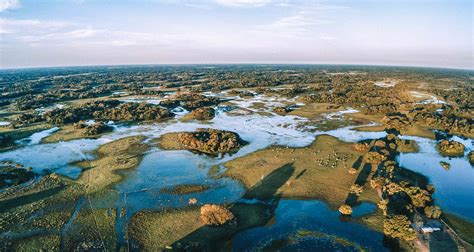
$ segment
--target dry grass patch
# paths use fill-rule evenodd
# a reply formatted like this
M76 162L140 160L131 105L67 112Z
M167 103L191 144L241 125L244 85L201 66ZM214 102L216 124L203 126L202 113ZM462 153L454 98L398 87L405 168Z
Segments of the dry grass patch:
M236 233L249 228L264 225L270 219L271 215L272 206L258 204L236 204L228 207L238 221L232 225L226 224L218 226L208 226L203 223L200 218L200 207L193 206L182 209L175 209L158 212L139 212L133 216L128 227L128 235L131 239L134 248L140 249L146 251L160 251L170 249L180 250L201 251L206 250L215 251L222 250Z
M61 129L46 137L42 139L41 143L54 143L63 141L67 141L79 139L96 138L97 138L105 134L110 133L110 132L94 135L85 135L83 129L80 129L76 128L72 125L66 125L61 127Z
M309 103L290 112L287 114L298 116L305 117L309 119L314 119L318 117L322 114L325 113L329 113L344 110L344 107L340 105L331 104L327 103Z
M302 148L289 148L276 146L252 153L246 156L224 163L228 169L224 175L240 180L247 188L253 188L263 179L268 175L279 168L292 163L294 171L287 181L279 188L275 194L290 198L309 198L320 199L328 202L331 207L336 208L343 204L352 185L357 176L349 174L348 170L360 155L353 149L353 144L343 142L334 137L326 135L321 135L310 146ZM336 151L340 155L346 155L347 159L338 161L335 168L316 165L316 160L331 158L334 159L338 158ZM370 190L366 194L372 194L376 197L363 196L367 199L372 199L377 197L375 190ZM259 190L265 190L265 188L259 188Z

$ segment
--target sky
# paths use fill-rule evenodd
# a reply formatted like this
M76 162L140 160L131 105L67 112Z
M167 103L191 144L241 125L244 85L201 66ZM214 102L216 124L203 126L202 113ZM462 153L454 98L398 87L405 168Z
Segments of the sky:
M0 68L91 65L142 64L240 63L357 64L445 67L474 69L473 20L474 7L472 0L266 0L0 0Z

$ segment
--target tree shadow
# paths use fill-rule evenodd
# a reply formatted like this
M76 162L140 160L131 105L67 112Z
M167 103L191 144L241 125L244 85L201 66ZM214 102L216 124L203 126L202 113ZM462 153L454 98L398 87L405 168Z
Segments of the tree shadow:
M274 197L277 190L287 182L294 172L294 168L292 163L290 164L286 164L279 168L273 171L269 174L247 191L243 198L248 199L256 199L262 201L270 199Z
M65 186L59 186L53 188L30 194L13 198L8 200L0 201L0 213L5 212L13 208L18 207L25 205L48 198L56 194L61 191L64 187Z
M305 169L299 173L295 178L296 181L298 179L306 173L307 169Z
M247 191L243 198L247 200L257 200L257 203L235 203L228 208L234 215L237 221L233 223L227 223L221 226L204 226L196 230L172 244L172 250L185 251L211 251L232 250L232 238L238 233L244 230L255 227L265 225L274 215L275 210L282 195L276 194L279 188L285 184L294 173L294 169L293 164L287 164L273 171Z
M371 164L367 163L366 162L363 166L362 170L359 173L359 174L354 183L355 184L362 186L366 183L369 176L371 172L372 166ZM350 206L354 205L357 201L359 196L358 195L351 192L350 191L347 197L346 196L345 204L352 205Z
M357 170L361 167L363 159L363 156L359 156L357 160L353 163L352 168L356 169Z

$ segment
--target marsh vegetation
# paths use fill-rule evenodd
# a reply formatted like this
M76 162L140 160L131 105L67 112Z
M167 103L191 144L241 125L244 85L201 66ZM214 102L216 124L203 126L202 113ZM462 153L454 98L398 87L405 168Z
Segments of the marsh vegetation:
M443 228L445 245L472 248L471 232L474 228L472 211L473 143L473 75L471 71L438 69L350 66L223 65L208 67L191 65L117 68L94 67L0 71L0 114L2 123L0 129L0 250L167 250L224 250L256 249L312 248L318 246L341 250L420 249L420 244L430 245L421 228L435 223Z

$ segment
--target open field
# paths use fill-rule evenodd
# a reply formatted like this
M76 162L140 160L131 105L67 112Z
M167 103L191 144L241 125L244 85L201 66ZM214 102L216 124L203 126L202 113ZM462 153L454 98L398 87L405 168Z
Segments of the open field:
M288 165L293 167L294 171L290 178L278 190L273 196L278 195L282 197L295 198L319 199L327 202L331 207L336 208L343 204L349 190L358 174L351 175L348 171L360 156L354 149L352 144L343 142L331 136L323 135L318 137L314 143L307 147L301 148L288 148L277 146L271 147L264 150L258 151L247 156L230 161L225 164L228 169L224 175L240 180L248 189L258 185L260 180L278 168ZM367 190L360 199L374 202L378 202L378 196L374 190ZM319 165L320 162L328 163L323 165Z

